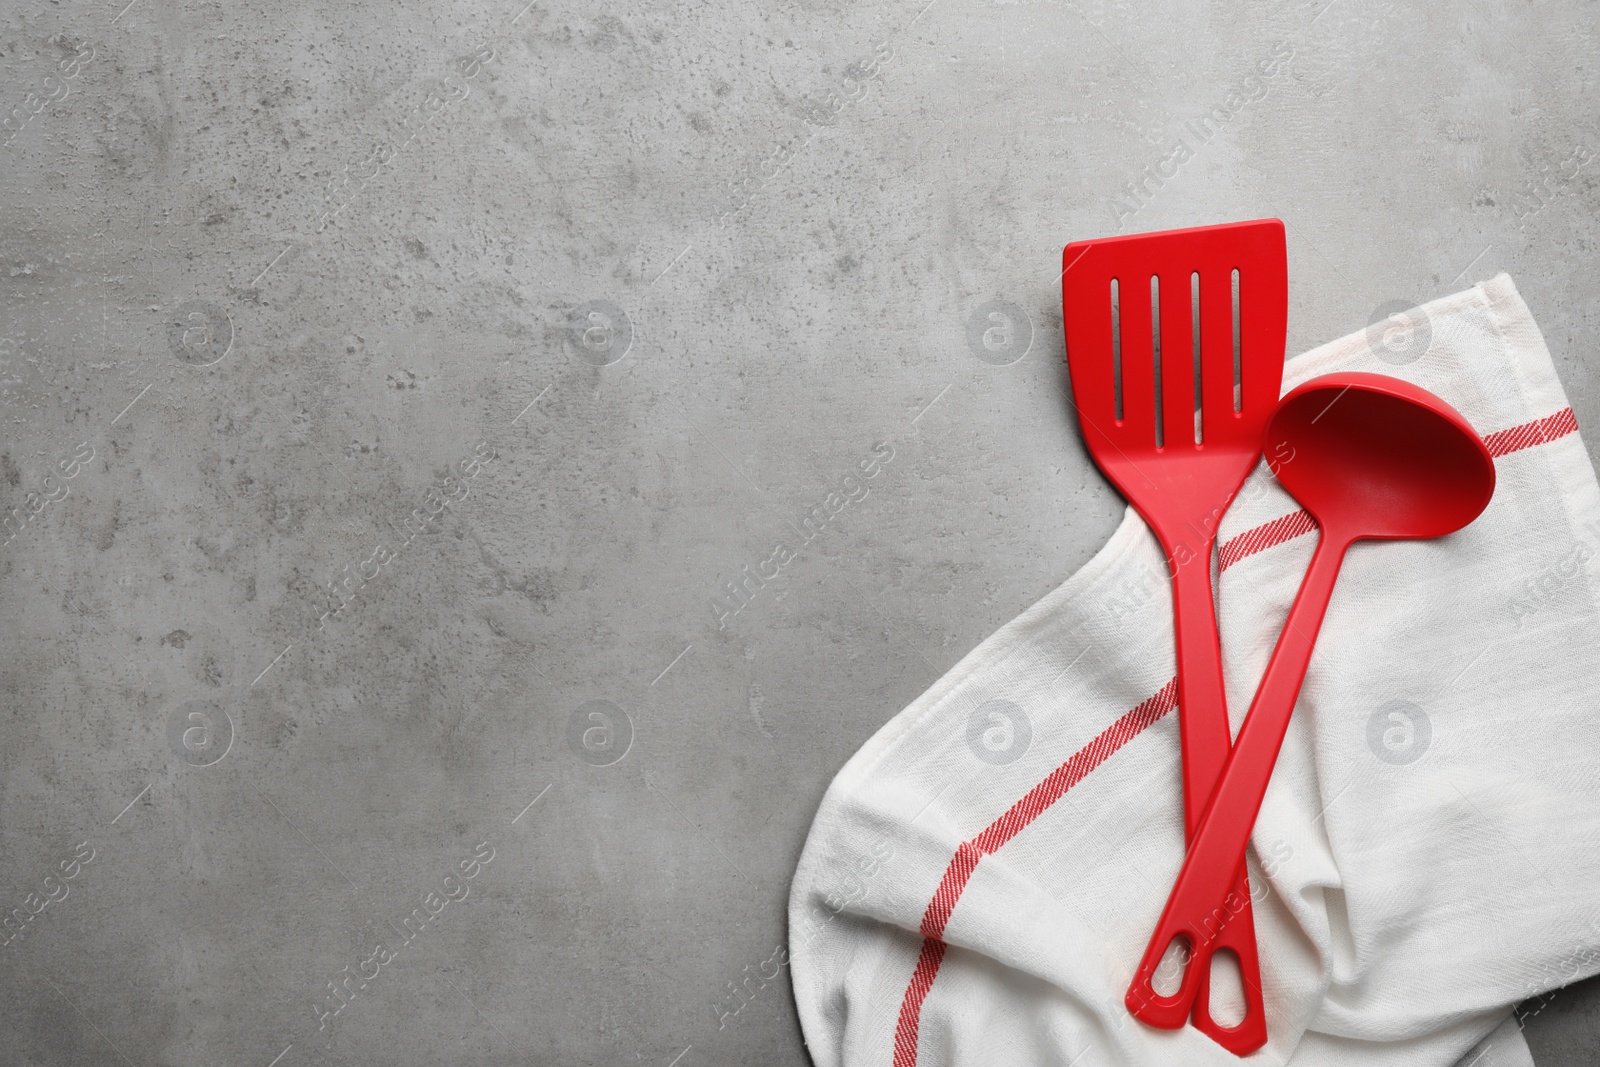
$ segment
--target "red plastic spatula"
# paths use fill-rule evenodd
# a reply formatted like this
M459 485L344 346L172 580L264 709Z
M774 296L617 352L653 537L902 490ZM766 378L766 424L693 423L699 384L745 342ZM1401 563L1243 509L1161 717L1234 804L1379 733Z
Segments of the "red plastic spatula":
M1186 831L1192 838L1230 752L1231 742L1211 581L1211 565L1219 519L1261 456L1265 427L1279 400L1286 339L1287 277L1285 236L1281 220L1271 219L1076 242L1064 249L1062 283L1067 359L1085 445L1097 464L1151 527L1167 555L1172 580ZM1235 866L1228 922L1208 945L1205 957L1184 968L1182 986L1171 996L1156 994L1148 974L1140 973L1126 1001L1133 1015L1159 1028L1181 1028L1193 1009L1194 1026L1239 1056L1263 1046L1267 1035L1248 882L1241 855ZM1210 959L1224 949L1236 955L1243 986L1245 1017L1234 1026L1219 1025L1210 1014Z
M1305 507L1319 526L1319 543L1216 790L1193 835L1183 865L1129 993L1130 1001L1146 994L1166 949L1176 937L1204 946L1243 857L1312 654L1313 647L1345 552L1355 540L1433 538L1454 532L1471 522L1489 504L1496 481L1493 460L1475 431L1461 415L1434 394L1396 378L1348 372L1315 378L1289 393L1270 422L1267 440L1275 455L1287 457L1274 469L1282 485ZM1191 967L1207 960L1203 949L1195 951Z

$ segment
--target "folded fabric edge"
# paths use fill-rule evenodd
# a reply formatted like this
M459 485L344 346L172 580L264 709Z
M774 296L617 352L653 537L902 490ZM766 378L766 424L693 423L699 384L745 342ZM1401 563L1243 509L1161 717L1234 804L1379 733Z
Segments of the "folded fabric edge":
M1096 553L1053 590L976 645L904 709L884 724L840 770L821 801L825 807L832 792L846 791L867 776L903 736L912 731L981 664L993 663L1023 643L1059 614L1059 605L1079 595L1112 569L1144 537L1152 536L1135 510L1128 506L1119 525Z
M1477 1044L1467 1051L1454 1067L1535 1067L1535 1063L1515 1014L1509 1014Z
M1503 272L1476 285L1472 291L1483 305L1512 358L1511 363L1523 395L1533 402L1535 409L1553 410L1566 407L1568 402L1549 351L1537 324L1510 276Z

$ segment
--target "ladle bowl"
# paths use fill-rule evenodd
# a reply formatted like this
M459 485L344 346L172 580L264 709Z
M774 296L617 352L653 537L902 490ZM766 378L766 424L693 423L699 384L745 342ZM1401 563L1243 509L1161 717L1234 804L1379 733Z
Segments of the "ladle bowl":
M1317 521L1325 539L1330 528L1356 539L1434 538L1466 526L1487 504L1496 483L1492 459L1466 419L1431 393L1398 378L1366 373L1348 373L1317 378L1293 390L1281 403L1268 425L1268 454L1281 457L1274 472L1283 485Z

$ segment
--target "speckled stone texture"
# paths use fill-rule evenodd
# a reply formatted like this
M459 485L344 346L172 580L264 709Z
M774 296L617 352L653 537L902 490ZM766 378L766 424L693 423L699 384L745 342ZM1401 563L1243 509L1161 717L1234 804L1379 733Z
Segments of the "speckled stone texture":
M1061 246L1082 237L1275 215L1288 224L1293 352L1506 269L1539 319L1593 451L1600 417L1595 21L1582 3L1429 5L1360 0L1262 6L894 0L372 3L15 0L0 13L0 314L0 680L0 940L0 1062L33 1065L807 1064L781 953L787 884L815 806L834 772L878 727L982 639L1088 560L1123 507L1085 457L1066 398L1057 279ZM1540 1067L1593 1063L1600 996L1577 987L1530 1011L1528 1034Z

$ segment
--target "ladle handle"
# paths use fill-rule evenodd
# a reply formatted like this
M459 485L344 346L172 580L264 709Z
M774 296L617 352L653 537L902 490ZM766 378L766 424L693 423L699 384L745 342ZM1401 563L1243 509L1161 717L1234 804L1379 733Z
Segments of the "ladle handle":
M1230 917L1241 910L1241 903L1230 898L1272 770L1283 741L1349 539L1331 537L1325 529L1220 779L1190 844L1181 870L1126 996L1129 1006L1158 997L1152 981L1168 948L1176 938L1185 942L1187 963L1178 996L1191 1004L1200 984L1191 972L1198 966L1207 967Z

